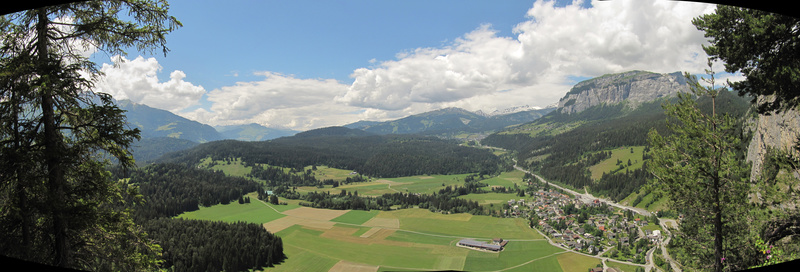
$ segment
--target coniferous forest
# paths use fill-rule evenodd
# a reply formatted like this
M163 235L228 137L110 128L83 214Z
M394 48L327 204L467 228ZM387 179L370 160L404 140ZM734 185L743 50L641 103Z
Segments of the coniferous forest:
M281 238L269 233L259 224L239 222L232 223L177 219L173 217L184 212L198 210L200 206L209 206L228 203L241 199L244 194L259 190L262 186L251 180L239 177L231 177L220 172L177 164L154 164L144 168L124 170L120 168L111 169L115 179L126 179L127 183L137 188L141 198L133 213L135 221L143 227L151 239L161 246L163 262L160 267L183 271L240 271L272 266L285 259ZM128 199L128 203L135 203L136 199Z
M362 131L338 127L334 127L307 132L291 137L286 137L264 142L245 142L229 140L212 142L200 145L194 148L164 155L159 161L195 164L209 156L214 160L221 160L239 158L247 165L263 164L298 169L311 165L322 165L343 169L350 169L367 176L385 178L432 174L448 174L477 173L490 174L499 172L501 161L488 150L462 146L454 141L416 135L370 135Z
M518 151L518 161L526 163L525 167L539 173L546 179L558 181L576 188L586 187L594 192L607 196L616 201L623 199L640 187L650 178L646 162L640 169L604 175L597 182L590 178L588 167L598 162L597 158L591 159L594 154L601 154L605 151L623 146L647 146L647 134L650 129L665 133L667 117L660 105L671 100L661 99L651 102L643 103L634 109L628 109L624 103L608 106L597 106L576 114L564 114L557 111L533 123L560 125L575 123L587 123L555 136L547 134L533 135L519 133L511 134L493 134L483 140L482 144ZM749 107L747 99L730 92L724 92L716 99L717 112L730 114L734 119L743 116ZM703 97L698 100L701 110L710 111L711 103L708 98ZM544 159L532 159L537 157L544 157Z

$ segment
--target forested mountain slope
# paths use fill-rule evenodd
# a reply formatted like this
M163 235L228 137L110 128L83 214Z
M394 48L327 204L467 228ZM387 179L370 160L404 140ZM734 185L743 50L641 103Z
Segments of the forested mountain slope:
M457 142L430 137L415 135L372 135L366 132L342 127L331 127L300 133L294 136L259 142L245 142L228 140L206 143L190 149L167 154L159 160L163 162L177 162L189 164L196 164L208 156L217 161L229 158L240 158L247 164L264 164L299 169L311 165L325 165L337 168L354 170L362 174L377 177L392 177L433 174L478 173L476 172L493 173L499 171L500 159L487 150L461 146Z
M482 115L458 108L447 108L439 110L418 114L395 120L383 122L372 122L362 121L347 125L344 127L358 129L377 134L412 134L433 135L446 138L450 138L462 133L472 133L493 132L509 126L526 123L538 119L556 108L533 109L491 116Z
M580 106L581 110L577 112L572 108L562 107L535 121L490 135L481 142L486 145L501 147L517 151L520 164L550 180L557 181L581 189L585 188L618 201L626 197L643 184L649 176L647 172L647 132L654 128L661 133L666 133L666 117L661 105L674 100L674 95L661 96L655 95L652 101L635 101L623 100L617 103L600 103L586 107ZM741 119L749 107L747 99L723 90L716 100L717 112L730 114L735 118ZM630 154L636 155L631 161L618 161L601 173L592 173L600 163L605 163L612 157L612 151L621 149L630 150ZM594 82L608 82L609 86L594 85L604 90L617 90L629 96L641 96L625 86L636 85L636 82L624 81L617 81L621 86L614 87L615 81L606 80ZM585 82L576 86L566 97L574 97L582 95L579 89L584 88L584 92L591 91L581 86L592 85ZM704 97L699 99L700 106L705 110L710 110L710 98ZM676 93L683 90L681 86L679 90L652 92L648 90L640 90L649 93ZM652 77L644 77L648 81L652 81ZM631 147L638 147L635 152Z
M166 137L189 140L200 143L224 139L223 136L212 127L201 123L184 118L167 111L154 108L141 104L137 104L127 100L122 100L117 102L120 108L126 111L127 120L131 128L140 128L142 138L153 138Z

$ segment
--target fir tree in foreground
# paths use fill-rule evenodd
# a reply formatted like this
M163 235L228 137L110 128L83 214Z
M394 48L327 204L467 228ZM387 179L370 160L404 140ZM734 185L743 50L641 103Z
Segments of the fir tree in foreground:
M125 55L124 49L132 47L144 51L160 49L166 54L165 35L180 26L180 22L167 14L168 6L164 1L120 0L116 1L87 1L43 7L7 15L0 18L3 40L0 44L0 169L0 254L50 265L88 270L141 270L156 267L159 248L147 239L139 226L133 223L129 210L120 204L129 188L126 184L112 180L105 168L109 161L97 154L108 154L127 167L134 164L129 151L130 144L139 137L139 130L127 128L124 115L108 94L96 93L92 89L99 72L96 65L85 56L82 51L100 50L111 55Z
M653 129L649 134L649 142L652 147L652 159L650 169L655 181L654 185L662 187L669 197L670 205L685 215L679 226L674 243L686 253L683 261L685 265L705 270L722 271L726 267L730 269L741 269L747 267L748 259L747 249L748 197L748 171L741 159L742 153L736 120L727 115L717 114L714 101L718 93L727 90L714 88L712 73L711 87L700 86L696 78L687 74L691 84L693 94L679 94L678 104L664 104L668 117L668 134L663 136ZM706 95L713 101L710 113L701 111L695 99Z

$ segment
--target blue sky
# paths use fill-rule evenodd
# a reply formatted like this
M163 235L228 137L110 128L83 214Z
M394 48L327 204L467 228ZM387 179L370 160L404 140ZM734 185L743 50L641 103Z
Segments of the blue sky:
M558 101L577 80L634 69L668 73L678 71L702 72L706 61L701 46L705 38L691 24L691 18L713 10L713 5L667 1L619 1L585 2L446 0L436 1L400 0L332 0L272 1L172 0L169 12L185 25L167 36L168 54L143 55L130 50L125 62L112 69L110 57L97 52L94 57L107 76L98 88L117 97L171 111L188 118L212 125L258 123L267 126L304 130L365 120L387 120L446 107L458 107L489 112L522 105L543 107Z

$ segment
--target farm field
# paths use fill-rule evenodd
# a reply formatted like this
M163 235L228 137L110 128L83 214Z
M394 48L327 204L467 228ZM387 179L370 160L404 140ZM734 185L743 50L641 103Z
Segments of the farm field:
M662 194L662 198L656 198L656 193L652 192L644 194L646 192L642 191L638 193L634 192L619 202L624 205L630 205L639 208L645 209L649 211L654 212L660 210L664 210L668 209L668 199ZM635 205L631 205L639 195L642 195L642 200Z
M558 261L561 267L564 272L581 272L588 271L588 268L593 268L602 263L600 259L586 256L570 252L557 256Z
M480 181L480 182L488 184L491 187L486 189L489 190L494 186L500 186L508 188L514 188L514 184L524 188L525 182L524 184L522 180L524 176L524 172L518 170L514 170L509 172L505 172L495 177Z
M518 199L522 198L515 194L507 193L485 193L483 194L472 194L461 196L459 198L471 200L478 202L479 205L485 206L489 206L488 208L495 210L503 210L503 204L507 202L512 199Z
M469 174L463 174L459 175L427 175L397 178L375 179L370 182L364 182L341 185L335 188L329 185L322 188L312 186L298 187L297 191L302 193L313 192L329 192L332 194L341 192L341 190L345 190L349 192L358 191L359 195L373 196L377 196L389 193L418 193L431 194L440 190L447 186L456 185L463 185L463 180Z
M208 157L200 161L197 167L208 167L213 161L214 165L210 169L214 170L218 170L222 171L228 175L231 176L245 177L247 175L251 173L252 167L248 167L244 165L240 158L237 158L232 161L228 162L220 160L215 161Z
M621 263L609 260L606 263L607 266L610 267L617 269L618 271L629 272L635 272L638 266L635 266Z
M282 237L287 261L267 271L355 271L444 270L495 271L578 271L567 265L565 270L559 256L567 252L550 245L539 233L529 228L525 219L499 218L466 214L446 214L433 213L425 209L408 209L392 211L330 210L304 207L295 204L283 205L273 205L258 201L253 198L252 203L219 205L184 214L178 217L204 220L243 221L261 223L269 230ZM486 242L498 237L510 241L503 252L498 253L478 251L455 246L458 241L466 237Z
M611 157L602 161L588 168L591 173L591 178L594 180L598 180L602 177L603 173L611 173L619 169L619 165L616 164L619 159L625 167L622 171L624 171L624 169L633 170L641 168L643 163L642 157L644 150L644 146L635 146L631 147L622 147L611 150ZM630 159L632 165L628 166L627 163ZM630 152L632 148L633 152Z
M179 218L233 222L242 221L261 224L269 231L282 237L287 260L266 271L410 271L433 270L478 271L586 271L600 260L580 255L572 256L569 252L549 244L544 237L528 226L527 220L519 218L499 218L466 214L443 214L415 208L390 211L334 210L309 208L299 205L300 200L281 199L286 205L273 205L257 200L255 193L250 193L251 203L218 205L179 215ZM337 193L343 189L357 191L361 195L382 194L381 190L391 190L427 193L438 191L442 186L461 185L466 175L439 175L396 178L344 185L337 188L307 188L314 191L332 190ZM488 242L495 237L510 241L501 253L479 251L457 246L458 241L465 238ZM521 183L523 174L519 172L510 172L482 181L490 185L512 187L516 183ZM511 198L519 198L514 194L485 193L463 196L486 204L500 201L500 205ZM318 175L333 179L346 178L350 171L317 166ZM233 175L243 174L246 168L236 160L229 164L217 164L214 168ZM564 262L564 258L583 258L590 260Z

